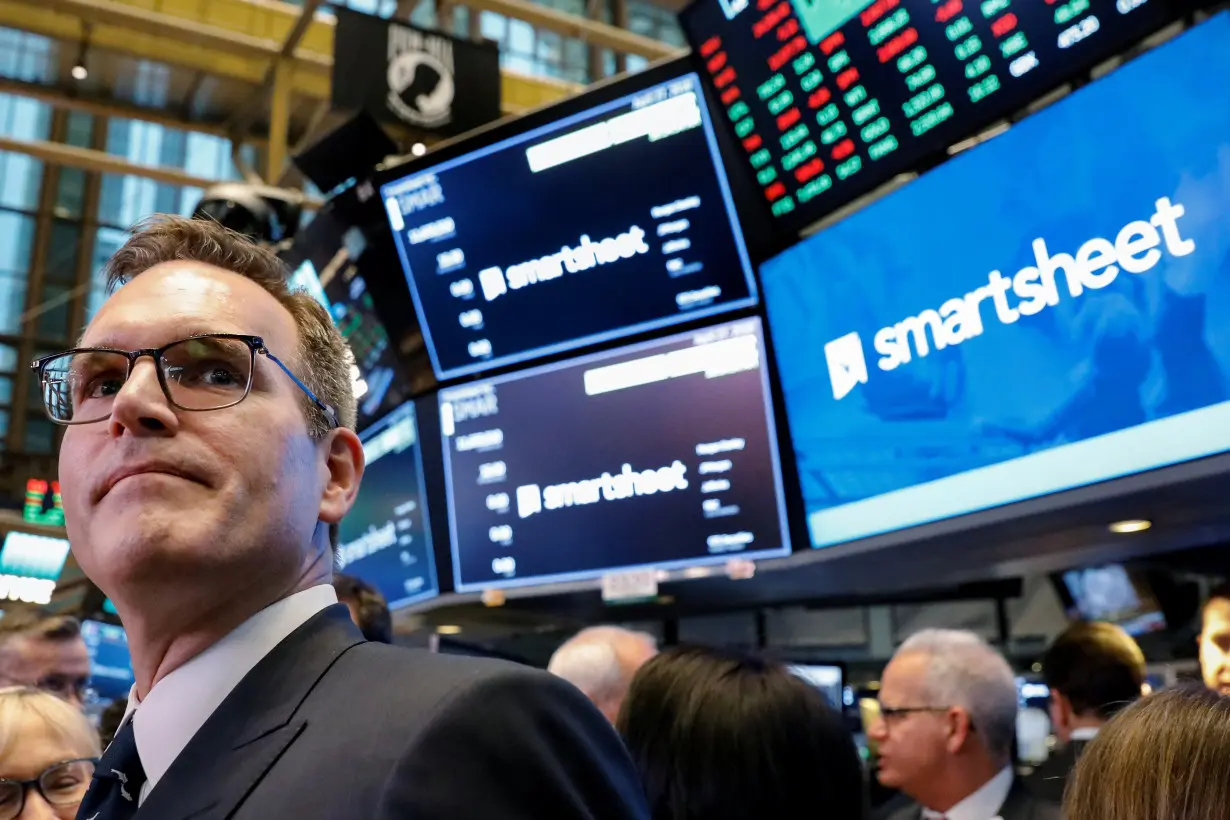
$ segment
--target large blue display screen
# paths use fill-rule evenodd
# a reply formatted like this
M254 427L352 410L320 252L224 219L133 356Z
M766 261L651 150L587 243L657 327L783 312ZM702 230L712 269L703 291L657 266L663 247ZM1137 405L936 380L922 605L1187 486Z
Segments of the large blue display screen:
M835 544L1230 450L1230 132L1230 14L1223 13L765 264L762 277L814 547Z
M352 508L340 524L337 569L359 577L378 587L393 609L438 595L438 584L432 549L414 404L407 402L364 431L362 435L366 466L359 492Z

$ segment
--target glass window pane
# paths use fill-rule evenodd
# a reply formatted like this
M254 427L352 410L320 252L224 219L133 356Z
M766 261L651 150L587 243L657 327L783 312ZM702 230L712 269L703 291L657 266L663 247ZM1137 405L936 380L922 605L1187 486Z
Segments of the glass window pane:
M26 422L24 450L29 453L38 454L51 454L54 448L55 440L55 425L43 415L36 416L31 413Z
M501 15L487 11L482 11L480 18L480 32L482 37L500 42L502 43L506 30L507 19Z
M67 135L65 141L69 144L87 148L91 146L94 119L92 115L78 111L69 112L67 124Z
M84 191L86 180L85 171L77 168L61 167L59 172L57 184L56 200L54 208L56 216L62 218L80 218L84 202Z
M507 42L508 51L524 55L532 55L534 50L534 31L532 25L520 20L509 20L509 34Z
M72 285L76 278L76 271L81 240L81 227L80 223L57 219L52 223L51 242L44 277L45 281L60 284Z
M15 372L17 363L18 351L16 347L8 345L0 345L0 372Z
M59 49L51 39L37 34L0 27L0 76L30 82L47 83L55 79L55 60Z
M105 279L101 277L101 269L104 264L122 245L126 237L125 231L108 227L102 227L96 232L92 258L92 275L90 289L87 297L86 314L86 322L91 319L108 296Z
M9 410L0 410L0 449L4 448L6 443L9 424Z
M67 347L69 318L71 307L73 288L69 285L45 282L42 291L42 297L36 322L36 333L40 338L51 339L64 339Z
M27 277L30 262L35 226L33 217L10 211L0 211L0 235L6 240L0 243L0 333L17 334L21 333L21 317L24 311Z
M644 56L628 54L626 63L628 73L638 72L643 70L648 66L648 61Z

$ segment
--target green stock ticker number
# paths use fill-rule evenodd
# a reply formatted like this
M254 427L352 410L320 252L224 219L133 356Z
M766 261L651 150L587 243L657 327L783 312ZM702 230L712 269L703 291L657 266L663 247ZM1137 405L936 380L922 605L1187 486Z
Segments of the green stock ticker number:
M832 187L833 183L832 178L827 174L823 174L801 188L797 193L798 202L805 203L828 190Z
M1009 8L1011 4L1011 0L985 0L981 4L980 9L982 14L985 19L989 19L996 16Z
M897 69L903 74L908 74L926 61L928 55L925 47L920 45L915 47L897 59Z
M795 208L794 200L788 195L772 204L772 213L776 216L780 216L792 212Z
M1028 40L1024 32L1018 32L999 44L1002 55L1006 58L1011 57L1022 51L1028 47Z
M855 155L837 167L836 172L839 179L844 180L861 170L862 166L862 161L860 157Z
M943 85L936 83L913 97L902 105L903 111L907 118L913 118L926 109L944 97L946 92Z
M828 125L838 117L840 112L836 104L830 103L817 112L816 118L819 125L823 127Z
M846 67L851 61L846 51L843 50L836 53L830 57L827 64L830 71L835 73Z
M865 143L873 143L888 132L890 128L889 120L885 117L880 117L861 130L860 137Z
M878 160L891 153L899 147L896 139L893 135L888 135L883 139L871 146L868 150L869 157L874 161Z
M808 138L810 131L805 123L801 123L782 135L779 140L783 150L789 150L804 140Z
M1065 25L1075 19L1089 10L1090 6L1090 0L1071 0L1071 2L1057 8L1054 13L1054 20L1057 25Z
M822 132L821 137L821 142L826 145L830 145L847 135L847 128L844 122L839 121L834 124Z
M767 104L769 111L775 116L786 110L792 104L794 100L792 93L788 89L783 91L777 96L770 100Z
M950 42L955 42L969 34L974 27L968 17L963 16L946 27L946 35Z
M780 74L775 74L764 83L758 87L757 93L762 101L767 100L781 91L785 86L786 82L784 76Z
M797 75L802 75L814 67L815 63L815 58L812 53L806 52L801 56L794 60L792 64L793 69Z
M954 110L950 103L945 102L933 110L926 113L920 117L911 121L911 131L915 137L921 136L944 122L953 116Z
M731 105L727 112L729 119L733 122L737 122L750 113L750 110L746 102L740 100Z
M763 186L767 186L777 179L777 170L771 166L769 166L757 172L756 179Z
M851 89L844 94L844 99L847 105L852 108L858 106L867 100L868 95L864 86L860 85Z
M910 20L908 12L902 8L875 25L868 34L871 45L877 46L908 24Z
M861 126L873 118L879 115L881 110L878 100L874 99L855 110L852 115L852 119L856 126Z
M971 102L975 103L979 102L989 96L1000 88L1000 82L998 78L995 74L990 74L981 81L968 89L968 94Z
M917 71L907 77L906 82L909 91L914 92L932 82L936 77L936 71L932 65L928 64L923 66Z
M958 59L963 61L971 57L982 49L982 43L980 39L977 35L973 35L954 48L955 55Z
M749 160L753 167L758 169L763 167L771 161L771 155L768 149L762 148L751 155Z
M803 90L809 93L815 90L822 83L823 77L821 70L817 69L804 76L800 80L800 84Z
M754 122L750 116L734 124L736 133L741 139L751 134L755 127Z
M965 65L965 75L967 79L974 79L986 73L991 68L991 60L987 55L983 54Z
M783 168L787 171L791 171L807 160L816 155L818 149L813 141L808 140L793 150L784 157L782 161Z

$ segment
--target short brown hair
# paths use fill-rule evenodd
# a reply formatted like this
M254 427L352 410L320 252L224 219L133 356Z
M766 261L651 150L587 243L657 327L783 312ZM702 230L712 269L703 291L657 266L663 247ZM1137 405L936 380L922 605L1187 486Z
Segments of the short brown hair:
M1150 696L1132 705L1105 725L1081 756L1065 793L1064 814L1066 820L1224 820L1230 801L1230 700L1203 688L1185 687Z
M1105 622L1079 622L1071 625L1053 642L1042 658L1043 674L1047 686L1066 697L1077 715L1108 719L1141 696L1146 673L1145 657L1136 642L1121 627Z
M81 625L79 620L71 616L51 615L29 610L12 612L0 620L0 646L17 637L30 636L55 642L67 641L77 638L81 633Z
M276 299L293 317L299 336L299 349L296 353L296 375L322 402L335 410L339 426L355 429L357 411L350 371L353 354L325 309L306 292L289 288L289 269L273 252L212 220L159 214L143 219L130 229L130 237L102 268L110 292L158 264L177 260L198 262L232 272L255 282ZM323 438L333 426L325 412L304 395L301 402L312 438ZM329 526L330 546L338 545L338 525Z
M1214 605L1219 605L1223 607L1230 607L1230 582L1224 582L1212 588L1202 608L1202 622L1207 620L1208 611Z

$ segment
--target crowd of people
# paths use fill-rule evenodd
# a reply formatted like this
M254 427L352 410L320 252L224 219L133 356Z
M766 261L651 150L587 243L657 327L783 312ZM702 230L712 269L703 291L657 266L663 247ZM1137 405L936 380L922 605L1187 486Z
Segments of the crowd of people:
M162 217L140 225L104 268L116 291L91 319L78 347L34 362L50 419L65 426L59 474L68 535L80 567L116 606L127 633L135 684L104 725L106 749L80 710L90 666L78 625L71 619L0 619L0 820L162 820L188 817L413 820L724 820L784 816L863 820L870 814L865 767L848 727L822 694L777 663L721 650L656 646L649 637L609 627L587 630L560 649L547 672L496 660L450 656L391 646L391 624L373 589L333 572L339 522L354 502L364 468L346 345L326 311L308 295L288 289L282 263L267 251L211 222ZM930 629L908 638L884 669L877 717L867 729L878 759L875 777L901 794L886 810L893 820L1045 820L1064 810L1069 820L1208 820L1225 816L1230 719L1230 590L1222 590L1206 606L1200 652L1209 691L1142 696L1140 657L1111 626L1075 627L1057 641L1045 663L1056 731L1072 748L1066 763L1025 776L1012 765L1016 686L1006 659L970 633Z

